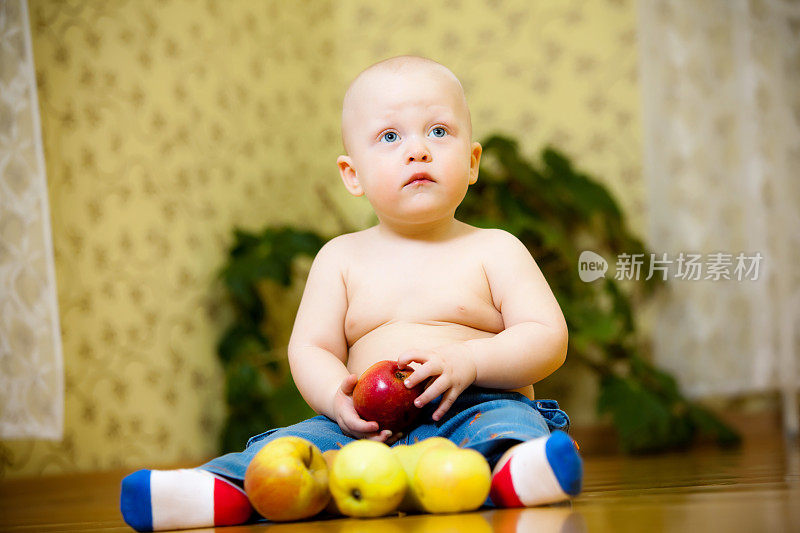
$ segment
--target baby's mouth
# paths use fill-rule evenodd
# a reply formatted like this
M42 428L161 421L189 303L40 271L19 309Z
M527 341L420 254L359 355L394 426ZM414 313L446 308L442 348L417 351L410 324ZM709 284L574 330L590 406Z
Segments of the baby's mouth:
M413 184L420 184L430 182L432 183L436 181L427 173L423 172L419 172L412 175L409 179L404 185L404 187Z

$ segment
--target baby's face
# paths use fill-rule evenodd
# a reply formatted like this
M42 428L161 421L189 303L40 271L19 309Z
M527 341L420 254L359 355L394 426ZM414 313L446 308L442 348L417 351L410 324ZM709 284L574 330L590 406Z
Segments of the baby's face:
M480 144L471 142L470 125L466 103L458 83L445 72L429 68L399 72L379 71L360 81L343 113L343 131L349 155L339 157L339 168L348 190L355 195L365 194L381 220L405 223L431 222L453 214L465 195L469 184L477 180Z

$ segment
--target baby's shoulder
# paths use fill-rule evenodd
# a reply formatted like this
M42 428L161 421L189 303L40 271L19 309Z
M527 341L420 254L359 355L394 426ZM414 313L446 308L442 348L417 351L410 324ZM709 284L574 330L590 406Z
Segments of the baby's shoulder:
M352 257L354 252L365 245L365 238L369 241L369 237L364 235L366 230L357 232L342 234L332 238L324 244L317 254L315 261L328 266L336 266L340 268L345 267Z
M478 251L487 275L504 275L516 266L530 264L533 260L531 253L518 237L508 231L497 228L477 229L473 236L475 245L470 247Z
M318 270L328 270L341 269L345 263L347 255L348 240L345 235L340 235L328 240L319 250L314 258L312 268Z
M520 240L513 234L505 230L497 228L481 228L471 227L472 238L481 244L482 248L493 253L504 253L524 246Z
M358 249L369 245L373 238L371 228L370 229L341 234L331 239L325 246L329 246L332 250L346 257Z

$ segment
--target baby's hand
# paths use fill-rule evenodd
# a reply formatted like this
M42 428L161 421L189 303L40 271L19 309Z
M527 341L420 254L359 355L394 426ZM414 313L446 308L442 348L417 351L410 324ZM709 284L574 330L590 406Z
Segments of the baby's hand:
M475 381L477 373L474 361L469 357L463 344L456 343L429 350L413 350L403 353L398 359L399 366L403 368L411 362L423 363L405 381L406 387L411 388L432 376L438 376L428 385L426 389L415 401L416 407L421 407L440 395L444 394L438 407L432 416L433 420L437 421L448 411L459 395L463 391Z
M364 439L375 440L389 444L399 439L403 435L399 433L393 435L390 430L379 431L379 424L374 421L366 421L359 416L354 407L352 395L355 386L358 380L358 375L352 374L344 379L334 398L334 410L336 422L345 434L357 439Z

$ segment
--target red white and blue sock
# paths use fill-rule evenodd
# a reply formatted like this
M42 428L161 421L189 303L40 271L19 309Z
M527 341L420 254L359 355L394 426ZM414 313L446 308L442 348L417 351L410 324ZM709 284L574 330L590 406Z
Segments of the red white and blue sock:
M140 470L129 475L122 480L121 488L120 507L125 522L138 531L153 531L242 524L248 521L254 512L244 491L234 484L205 470L195 469L175 470Z
M581 492L583 472L582 461L574 442L564 431L556 430L551 435L524 442L516 447L509 458L493 476L490 491L490 499L497 507L525 507L549 504L568 500Z

